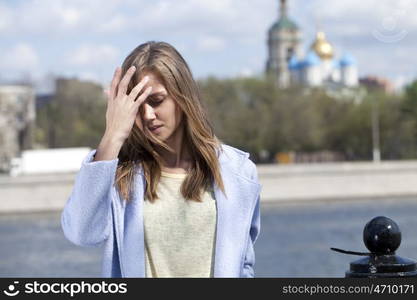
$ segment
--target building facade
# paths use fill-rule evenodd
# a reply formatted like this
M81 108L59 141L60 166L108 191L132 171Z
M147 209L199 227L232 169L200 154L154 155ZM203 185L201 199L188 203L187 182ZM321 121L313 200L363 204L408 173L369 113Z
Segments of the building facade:
M21 150L31 149L33 145L36 115L35 102L35 94L33 88L29 86L15 85L5 85L0 87L0 146L0 171L4 172L9 170L10 168L11 159L20 155Z
M266 65L266 73L271 76L280 88L287 88L291 86L324 87L329 87L333 89L338 86L342 88L358 86L358 72L356 60L351 54L345 53L338 58L335 57L334 48L327 39L324 31L318 31L315 38L306 52L307 54L303 57L302 40L302 33L299 27L295 22L291 20L288 14L288 6L286 0L280 0L280 5L279 18L271 27L268 32L268 59Z

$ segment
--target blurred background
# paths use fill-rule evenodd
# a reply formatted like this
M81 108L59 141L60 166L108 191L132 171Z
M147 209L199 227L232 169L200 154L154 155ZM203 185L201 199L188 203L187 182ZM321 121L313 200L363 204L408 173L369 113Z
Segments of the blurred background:
M22 0L12 1L0 0L0 239L0 277L95 277L100 275L101 249L79 248L66 241L60 227L60 213L71 191L75 176L85 155L97 146L105 130L106 92L116 68L137 45L150 40L169 42L179 50L188 63L200 87L205 105L217 135L223 142L248 152L257 166L262 187L262 230L256 246L257 255L256 276L273 277L342 277L355 257L331 252L330 247L366 252L362 239L363 226L374 216L384 215L395 220L403 231L403 242L398 251L399 255L417 260L417 236L413 229L417 223L417 74L413 56L417 49L417 22L412 13L417 7L416 1L366 0L338 1L266 0L252 1L224 0L140 1Z

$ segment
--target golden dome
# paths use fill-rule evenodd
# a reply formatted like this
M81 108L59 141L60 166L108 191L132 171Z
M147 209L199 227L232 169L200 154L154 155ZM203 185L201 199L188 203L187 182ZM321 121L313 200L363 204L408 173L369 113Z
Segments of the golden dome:
M317 32L316 38L311 47L321 59L332 59L334 55L333 47L326 39L324 32L318 31L320 32Z

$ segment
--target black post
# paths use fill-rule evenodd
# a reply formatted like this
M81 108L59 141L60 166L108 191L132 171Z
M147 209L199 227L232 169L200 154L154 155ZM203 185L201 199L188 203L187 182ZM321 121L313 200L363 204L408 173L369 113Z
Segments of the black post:
M363 232L363 240L370 253L363 253L343 250L335 248L330 249L341 253L365 256L366 257L350 263L350 270L346 272L345 277L362 278L383 278L406 277L417 277L417 263L411 259L403 258L395 254L401 242L401 232L397 224L389 218L382 216L374 218L365 225Z

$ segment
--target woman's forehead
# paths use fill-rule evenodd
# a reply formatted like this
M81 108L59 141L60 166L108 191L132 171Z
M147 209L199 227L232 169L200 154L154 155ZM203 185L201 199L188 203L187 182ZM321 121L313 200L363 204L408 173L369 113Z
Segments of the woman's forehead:
M147 76L149 77L149 81L154 81L156 83L161 83L162 85L162 79L159 74L156 73L151 71L143 71L138 74L139 79L141 79Z
M150 95L154 96L161 95L165 96L168 95L168 91L164 85L163 81L159 74L151 71L145 71L138 74L138 82L140 82L145 76L149 76L149 80L147 83L144 88L145 89L148 87L152 86L152 91Z
M167 91L164 85L160 81L152 80L150 77L149 80L145 86L145 88L152 86L152 91L150 95L166 95L167 93Z

